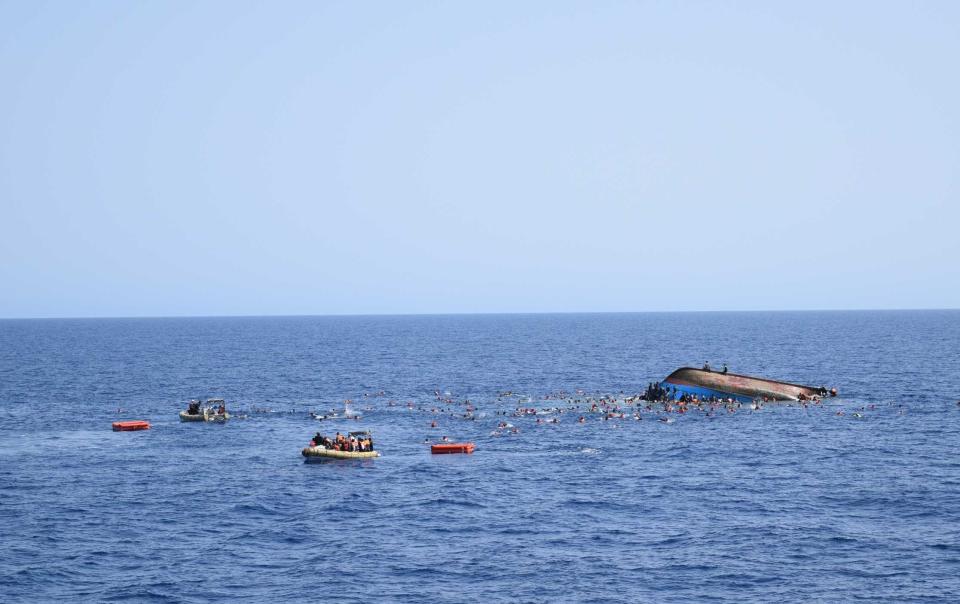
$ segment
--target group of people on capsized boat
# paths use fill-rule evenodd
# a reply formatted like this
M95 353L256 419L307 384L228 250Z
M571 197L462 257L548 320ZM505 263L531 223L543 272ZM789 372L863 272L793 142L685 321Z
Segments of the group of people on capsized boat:
M664 402L670 400L674 400L676 392L674 388L666 388L659 382L649 382L646 390L640 397L640 399L650 402Z
M733 402L734 398L724 398L713 396L698 395L682 392L673 387L665 387L661 382L649 382L645 392L641 394L639 398L648 402L657 402L662 403L676 401L682 403L714 403ZM809 396L803 393L799 394L797 400L817 402L820 398L837 396L837 390L822 386L816 389L817 393ZM767 402L772 399L766 396L760 396L753 400Z
M316 447L321 447L329 450L351 452L363 452L374 451L372 437L369 433L343 435L338 432L333 438L321 434L318 431L311 441L311 446Z
M648 402L656 402L661 403L676 402L680 404L699 404L703 403L718 404L731 404L736 401L732 397L724 398L713 396L700 396L693 394L682 392L673 387L664 387L661 383L655 382L649 382L647 389L639 398Z

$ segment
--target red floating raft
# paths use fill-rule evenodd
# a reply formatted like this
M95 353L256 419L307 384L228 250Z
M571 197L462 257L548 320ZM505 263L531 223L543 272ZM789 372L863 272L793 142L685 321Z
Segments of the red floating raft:
M431 454L455 454L464 453L469 454L473 452L475 448L475 443L446 443L442 444L435 444L431 446Z
M146 430L150 429L150 423L146 421L139 420L135 421L120 421L111 423L113 431L133 431Z

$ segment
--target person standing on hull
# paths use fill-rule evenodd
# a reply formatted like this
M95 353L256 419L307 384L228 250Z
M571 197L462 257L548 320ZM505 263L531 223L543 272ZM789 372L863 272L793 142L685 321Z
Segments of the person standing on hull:
M705 362L702 369L705 371L710 372L711 370L709 363L710 362Z

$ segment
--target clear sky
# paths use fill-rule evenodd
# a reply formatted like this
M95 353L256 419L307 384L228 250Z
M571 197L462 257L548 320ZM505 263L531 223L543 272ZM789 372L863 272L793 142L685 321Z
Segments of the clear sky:
M237 2L22 2L0 2L0 317L209 315L960 307L960 3L956 2Z

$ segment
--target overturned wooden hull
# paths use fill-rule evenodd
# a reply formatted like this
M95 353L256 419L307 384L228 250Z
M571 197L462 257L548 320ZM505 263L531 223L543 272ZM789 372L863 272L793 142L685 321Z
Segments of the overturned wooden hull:
M673 372L662 382L662 386L674 393L676 398L683 394L695 395L701 398L714 396L721 399L732 398L739 401L748 402L757 399L763 399L785 401L809 399L826 395L826 391L821 388L750 376L685 367Z

